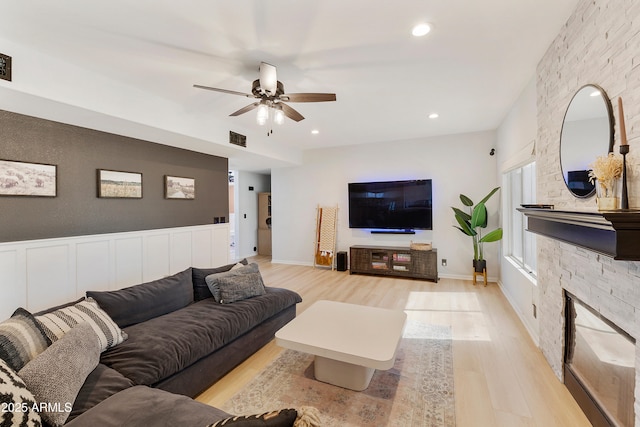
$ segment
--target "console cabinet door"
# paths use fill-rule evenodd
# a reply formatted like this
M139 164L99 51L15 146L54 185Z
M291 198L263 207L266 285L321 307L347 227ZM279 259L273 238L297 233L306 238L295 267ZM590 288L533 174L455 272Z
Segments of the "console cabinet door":
M351 248L350 261L350 270L357 272L365 272L371 270L371 261L370 250L361 248Z
M437 278L437 252L434 250L424 251L412 250L412 271L415 275L419 276L423 276L434 279Z

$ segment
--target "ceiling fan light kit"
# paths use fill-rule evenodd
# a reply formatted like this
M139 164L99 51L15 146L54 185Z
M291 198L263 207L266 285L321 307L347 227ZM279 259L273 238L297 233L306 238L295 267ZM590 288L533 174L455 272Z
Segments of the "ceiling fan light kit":
M256 118L258 125L265 125L269 117L269 108L267 104L265 103L261 103L258 107L258 109Z
M274 121L277 125L281 125L284 121L285 115L280 105L275 105L274 108Z
M231 90L199 85L194 85L194 87L213 91L259 99L259 101L246 106L230 114L230 116L237 116L258 108L256 119L259 125L265 125L271 117L276 124L283 124L285 116L297 122L302 121L305 117L284 102L321 102L336 101L336 95L332 93L301 93L285 94L284 86L281 82L277 80L277 72L275 66L262 62L259 68L259 79L253 80L251 94ZM272 114L270 110L274 110Z

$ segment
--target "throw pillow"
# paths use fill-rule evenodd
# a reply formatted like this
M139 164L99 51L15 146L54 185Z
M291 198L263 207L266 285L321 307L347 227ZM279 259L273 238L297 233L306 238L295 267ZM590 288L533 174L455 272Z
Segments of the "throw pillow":
M233 416L209 425L208 427L225 427L229 426L238 427L292 427L297 417L297 411L294 409L281 409L283 410L261 414L242 416Z
M207 285L213 297L216 302L221 302L220 289L219 280L223 278L234 277L247 274L258 273L259 275L259 268L257 263L252 263L248 265L238 268L233 268L227 271L208 275L205 279Z
M79 323L86 322L90 324L100 341L102 351L121 343L128 337L109 316L106 312L99 307L96 301L91 298L87 298L86 300L78 303L50 313L36 317L49 339L54 342L61 338L73 327Z
M113 291L106 291L102 292L90 291L86 293L87 297L94 298L102 309L122 328L148 320L177 310L191 304L194 300L194 290L192 282L192 272L190 268L176 274L153 281Z
M38 406L34 397L20 377L11 369L9 365L0 359L0 406L0 426L17 426L38 427L42 426L42 421L40 416L35 410Z
M211 293L205 279L209 275L228 271L237 264L229 264L220 267L203 269L194 267L192 269L192 279L194 291L194 300L197 301L213 297ZM238 263L245 265L249 264L247 260L244 259Z
M18 371L27 363L49 346L51 342L32 314L23 308L18 308L9 319L0 324L0 359L4 360L13 370Z
M240 262L238 263L237 263L229 270L232 271L237 270L241 268L242 268L248 264L244 264Z
M41 405L40 414L45 421L54 426L61 426L66 422L78 393L89 374L95 369L99 362L100 354L100 342L90 323L84 322L76 325L61 338L27 364L18 374Z
M218 278L219 292L220 298L219 302L223 304L227 304L253 297L266 294L266 291L260 273L251 273L234 276Z

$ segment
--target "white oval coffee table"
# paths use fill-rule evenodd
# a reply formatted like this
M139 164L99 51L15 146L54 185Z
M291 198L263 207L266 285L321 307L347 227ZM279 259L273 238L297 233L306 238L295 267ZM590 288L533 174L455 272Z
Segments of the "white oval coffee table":
M317 380L361 392L367 388L376 369L387 370L394 366L396 352L402 335L407 315L403 311L378 308L332 301L321 300L316 302L278 331L275 335L277 344L282 347L315 355L314 373Z

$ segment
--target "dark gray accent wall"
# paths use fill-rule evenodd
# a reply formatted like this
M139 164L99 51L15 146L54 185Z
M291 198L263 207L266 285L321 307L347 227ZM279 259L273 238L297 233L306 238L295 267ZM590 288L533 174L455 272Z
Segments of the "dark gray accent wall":
M145 141L0 110L0 159L57 165L57 197L0 196L0 242L15 241L209 224L213 223L213 217L228 217L228 159ZM143 199L109 199L97 197L97 168L143 173ZM168 200L164 198L164 175L196 178L196 200Z

